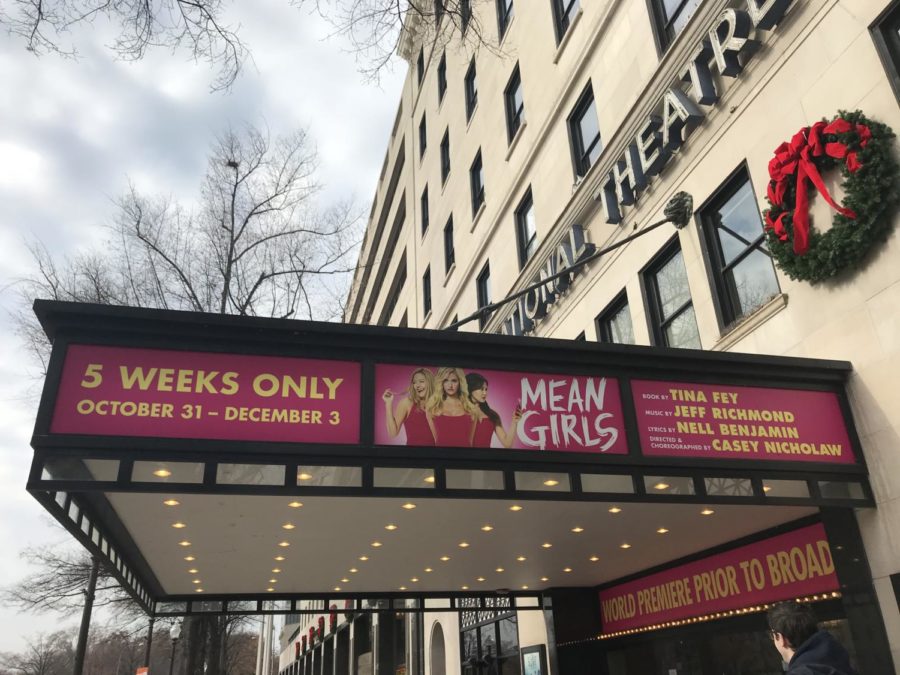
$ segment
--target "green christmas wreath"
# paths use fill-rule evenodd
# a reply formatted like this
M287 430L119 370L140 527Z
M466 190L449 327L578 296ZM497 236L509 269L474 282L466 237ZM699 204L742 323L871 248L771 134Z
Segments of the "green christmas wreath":
M894 210L900 199L900 170L892 152L893 131L886 125L866 118L860 111L841 112L832 120L819 122L796 133L789 143L781 143L769 164L768 209L765 213L767 244L777 265L791 278L816 283L832 277L861 261L875 244L885 239L892 229ZM808 193L813 186L836 212L831 230L821 233L810 228L808 210ZM822 181L821 174L837 167L841 168L845 198L841 206L834 202Z

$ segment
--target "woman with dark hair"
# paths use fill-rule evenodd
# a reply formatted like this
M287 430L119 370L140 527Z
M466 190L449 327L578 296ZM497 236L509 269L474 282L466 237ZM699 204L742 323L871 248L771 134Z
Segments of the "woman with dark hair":
M478 410L469 397L464 372L458 368L445 367L439 369L435 376L435 391L426 405L428 420L434 433L435 445L446 447L471 447Z
M512 415L512 420L509 432L504 429L500 415L490 407L487 401L488 387L488 380L479 373L467 373L466 380L470 399L477 409L477 416L475 429L472 442L472 447L490 447L495 432L504 448L510 448L515 441L517 425L521 416L521 409L517 406Z
M429 369L420 368L413 371L406 393L394 410L393 406L394 392L390 389L385 390L382 397L385 403L385 417L388 434L393 438L399 435L402 426L406 433L406 444L410 446L434 446L435 442L434 434L425 411L426 403L434 392L434 377Z

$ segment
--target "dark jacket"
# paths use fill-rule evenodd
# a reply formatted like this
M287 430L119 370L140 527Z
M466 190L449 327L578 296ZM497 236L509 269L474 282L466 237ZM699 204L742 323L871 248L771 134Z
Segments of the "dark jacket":
M848 652L826 630L820 630L803 643L796 650L786 670L789 675L856 675L850 664Z

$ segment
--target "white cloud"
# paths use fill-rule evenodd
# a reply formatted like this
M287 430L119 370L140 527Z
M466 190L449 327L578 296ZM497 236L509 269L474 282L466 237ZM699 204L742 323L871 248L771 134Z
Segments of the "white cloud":
M42 183L41 176L45 163L41 154L29 148L9 140L0 140L0 189L10 190L14 189L32 192L40 189Z

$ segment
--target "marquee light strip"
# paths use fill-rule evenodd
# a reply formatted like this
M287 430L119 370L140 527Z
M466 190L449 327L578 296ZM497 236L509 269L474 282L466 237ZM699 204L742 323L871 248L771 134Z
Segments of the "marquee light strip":
M731 610L707 614L705 615L660 623L643 627L599 635L595 637L583 640L560 643L561 647L581 644L601 640L605 640L657 630L704 622L765 611L776 603L769 603ZM830 593L825 593L795 598L794 601L800 603L807 603L835 599L842 597L840 592L835 591Z

